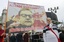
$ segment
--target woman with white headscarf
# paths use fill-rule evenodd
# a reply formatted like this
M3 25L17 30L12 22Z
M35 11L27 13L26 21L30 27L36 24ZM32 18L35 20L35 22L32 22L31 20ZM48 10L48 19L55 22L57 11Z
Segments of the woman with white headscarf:
M47 18L47 26L45 26L43 32L43 36L44 42L58 42L59 35L57 27L54 23L53 25L51 18Z

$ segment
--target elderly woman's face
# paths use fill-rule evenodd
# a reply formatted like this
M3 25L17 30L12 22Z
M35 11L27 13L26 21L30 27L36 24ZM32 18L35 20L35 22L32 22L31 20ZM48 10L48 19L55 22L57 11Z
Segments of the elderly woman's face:
M50 24L52 22L51 19L47 19L47 23Z

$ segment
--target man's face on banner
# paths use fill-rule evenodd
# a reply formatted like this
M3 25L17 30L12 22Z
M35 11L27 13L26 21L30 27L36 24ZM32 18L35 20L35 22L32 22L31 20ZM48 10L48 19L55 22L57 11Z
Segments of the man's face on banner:
M32 26L34 22L33 18L32 17L33 14L32 13L30 10L24 10L20 12L20 23L25 26Z

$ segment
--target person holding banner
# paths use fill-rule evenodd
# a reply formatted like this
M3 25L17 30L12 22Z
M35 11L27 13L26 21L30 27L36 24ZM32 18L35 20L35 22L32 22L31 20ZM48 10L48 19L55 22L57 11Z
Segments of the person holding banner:
M61 42L59 38L59 33L56 25L52 23L52 22L51 18L47 18L47 23L48 23L46 27L45 25L43 32L43 36L44 42Z
M0 42L4 42L5 33L3 29L2 31L2 24L0 22Z

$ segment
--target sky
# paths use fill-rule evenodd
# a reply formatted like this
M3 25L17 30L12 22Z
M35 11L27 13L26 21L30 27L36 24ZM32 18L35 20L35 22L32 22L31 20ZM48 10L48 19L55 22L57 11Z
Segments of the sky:
M56 16L57 14L58 20L59 21L61 22L64 21L64 0L0 0L0 17L2 15L2 11L3 9L7 9L8 3L8 1L12 2L16 2L21 3L30 4L35 5L44 6L46 12L50 12L48 10L48 8L52 7L53 8L58 6L59 8L57 11Z

